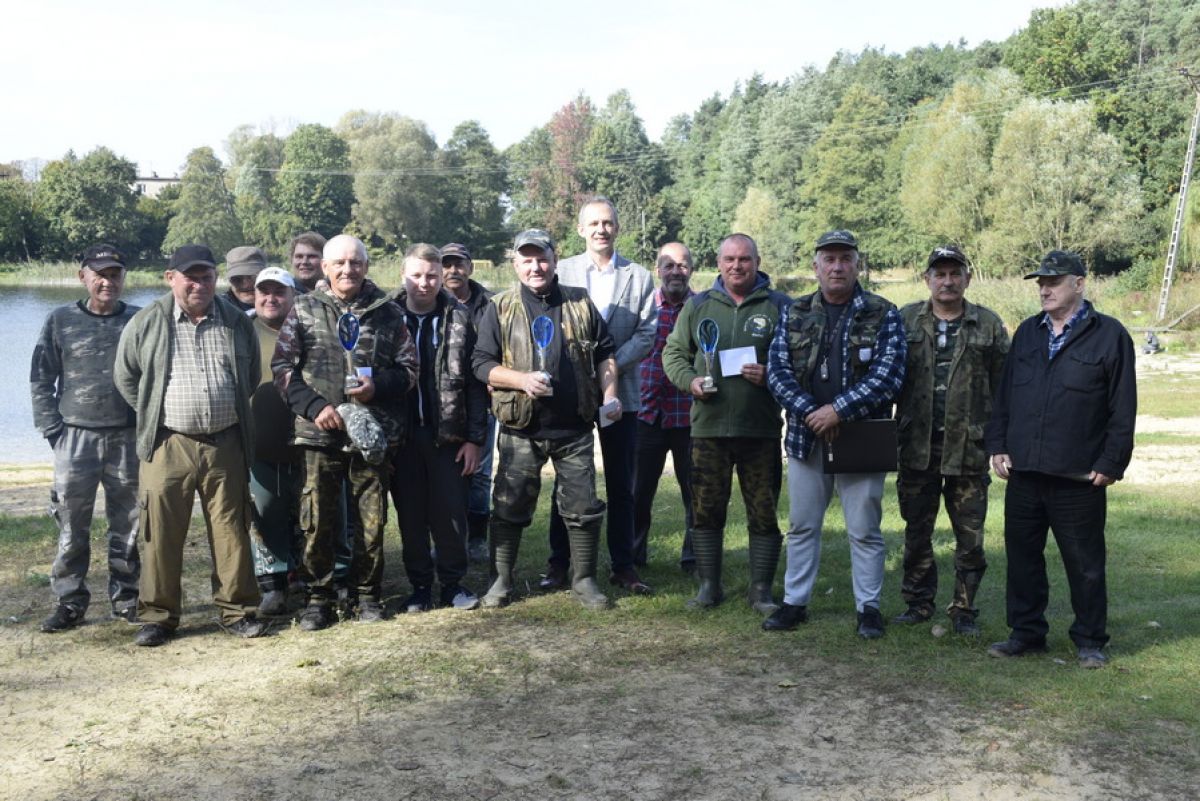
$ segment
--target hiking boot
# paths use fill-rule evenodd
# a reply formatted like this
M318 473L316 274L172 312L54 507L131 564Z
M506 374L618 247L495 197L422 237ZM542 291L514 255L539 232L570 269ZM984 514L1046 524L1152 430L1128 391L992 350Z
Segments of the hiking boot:
M1028 642L1010 637L1007 641L994 643L988 648L987 655L998 658L1021 657L1031 654L1038 654L1047 652L1046 642Z
M857 633L859 637L869 640L880 638L884 636L884 622L879 609L874 606L864 606L862 611L857 616Z
M463 611L474 610L480 606L480 599L472 592L461 585L456 584L441 588L440 595L440 605Z
M273 589L263 593L258 610L258 614L264 617L279 617L288 615L287 593L282 590Z
M1079 647L1077 654L1080 667L1086 669L1099 669L1105 667L1108 662L1108 658L1099 647Z
M270 626L265 620L261 620L254 616L246 616L230 624L220 624L222 629L231 634L248 639L261 637L268 633Z
M929 607L918 605L910 605L905 611L895 616L891 622L895 624L912 625L924 623L930 620L933 614L933 610Z
M371 600L360 601L357 612L357 619L359 622L368 623L380 622L386 619L385 608L381 603Z
M401 604L402 611L406 613L419 613L433 610L432 593L431 587L427 586L416 586L410 595Z
M785 602L774 612L764 620L761 626L764 631L790 631L795 629L802 623L806 623L808 618L806 606L789 604Z
M299 626L301 630L311 632L322 630L331 626L334 621L333 610L329 604L321 603L310 603L301 614L299 620Z
M135 636L134 641L135 645L145 647L155 647L163 645L171 638L172 632L163 625L155 623L143 624Z
M84 618L84 611L75 607L65 604L58 604L51 615L43 620L40 627L41 632L54 633L72 629L81 623Z
M967 637L978 637L982 631L972 615L966 614L960 614L952 617L952 627L955 634Z
M640 578L635 568L631 567L619 571L615 571L609 576L610 584L620 587L635 595L649 595L653 594L653 589Z

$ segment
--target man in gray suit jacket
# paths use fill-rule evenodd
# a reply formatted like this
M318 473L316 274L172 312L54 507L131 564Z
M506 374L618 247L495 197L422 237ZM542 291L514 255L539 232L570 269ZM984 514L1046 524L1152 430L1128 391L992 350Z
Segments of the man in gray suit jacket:
M656 324L653 278L645 268L620 256L614 248L619 229L616 207L609 199L597 195L587 200L579 212L577 231L586 243L586 252L559 262L557 272L561 284L585 288L605 320L616 350L615 356L619 375L618 392L623 412L621 419L599 430L607 496L607 540L612 569L611 582L635 594L649 594L652 589L639 578L634 561L633 545L634 531L633 486L637 413L639 409L639 365L653 346ZM544 592L568 588L569 549L566 530L555 505L551 514L550 537L551 551L547 571L538 585Z

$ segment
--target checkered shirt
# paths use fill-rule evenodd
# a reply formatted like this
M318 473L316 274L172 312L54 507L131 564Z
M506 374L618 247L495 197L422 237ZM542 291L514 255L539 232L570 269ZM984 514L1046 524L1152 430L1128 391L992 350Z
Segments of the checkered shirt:
M236 404L236 384L225 332L221 322L219 305L214 300L209 314L194 324L176 302L172 323L172 352L163 405L163 426L176 432L195 435L218 433L237 423Z
M688 296L676 305L667 300L660 287L655 294L657 313L656 336L650 353L640 364L640 409L638 415L640 421L666 429L690 427L691 395L678 389L667 377L663 369L662 354L667 338L673 329L680 311L694 293L689 290Z
M1055 334L1048 314L1044 314L1039 324L1047 329L1048 337L1048 360L1053 360L1066 342L1072 329L1088 317L1090 310L1090 303L1084 300L1079 308L1063 327L1061 333Z

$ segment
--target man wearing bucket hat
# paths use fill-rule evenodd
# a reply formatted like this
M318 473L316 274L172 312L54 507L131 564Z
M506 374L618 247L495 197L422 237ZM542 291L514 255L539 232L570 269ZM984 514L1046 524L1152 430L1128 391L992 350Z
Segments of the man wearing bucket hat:
M1037 280L1042 312L1024 320L1015 332L984 437L996 475L1008 481L1005 498L1005 540L1007 556L1007 621L1011 631L1008 640L991 645L989 654L996 657L1017 657L1046 651L1048 588L1044 552L1048 530L1054 533L1066 571L1074 616L1069 632L1082 668L1101 668L1107 663L1107 597L1105 574L1106 487L1123 477L1133 451L1136 402L1134 352L1131 337L1118 321L1097 311L1085 297L1086 271L1079 254L1054 249L1043 258L1038 269L1024 277Z
M930 253L924 278L931 297L901 308L908 343L905 382L897 401L898 435L898 474L896 487L901 515L906 523L901 594L908 608L892 622L913 625L929 620L934 614L938 575L931 537L943 496L956 541L954 590L947 612L957 635L979 635L974 599L986 568L984 533L989 485L988 460L982 437L1010 341L1002 321L995 313L964 299L971 277L968 259L958 246L943 244Z
M51 493L51 512L59 526L58 549L51 572L51 589L56 599L55 611L40 625L44 633L71 629L82 621L91 597L85 582L90 560L90 531L97 487L103 484L107 522L108 597L113 617L133 622L136 618L140 564L137 542L137 465L133 410L113 388L113 369L120 334L139 309L120 300L126 273L125 256L111 244L96 244L83 252L79 276L88 298L53 310L44 325L32 357L31 388L35 424L52 448L54 456L54 481Z

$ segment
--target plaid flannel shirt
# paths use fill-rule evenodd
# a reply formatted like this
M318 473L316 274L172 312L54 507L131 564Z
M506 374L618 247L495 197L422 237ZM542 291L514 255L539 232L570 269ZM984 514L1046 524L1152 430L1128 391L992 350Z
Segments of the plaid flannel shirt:
M1048 314L1043 314L1039 325L1047 329L1048 337L1048 359L1052 361L1066 342L1072 329L1076 328L1078 324L1087 318L1091 305L1088 301L1084 300L1079 308L1065 325L1059 335L1054 333L1053 326Z
M664 429L669 429L690 427L691 395L676 388L665 374L662 361L662 354L667 338L673 329L680 312L694 293L690 289L687 297L676 305L667 301L660 288L656 291L655 298L657 313L656 336L650 353L640 364L640 390L638 420L651 425L658 424Z
M850 363L849 326L842 326L842 391L833 401L833 407L842 421L864 419L891 404L903 385L908 344L899 310L892 308L887 312L875 342L870 367L862 380L851 386L847 385L851 372ZM814 397L802 388L793 368L787 329L790 312L781 318L770 348L768 362L768 387L786 414L788 429L785 439L785 450L791 458L807 459L815 442L815 436L803 419L818 408ZM856 288L848 315L858 314L864 306L864 292L860 286Z

